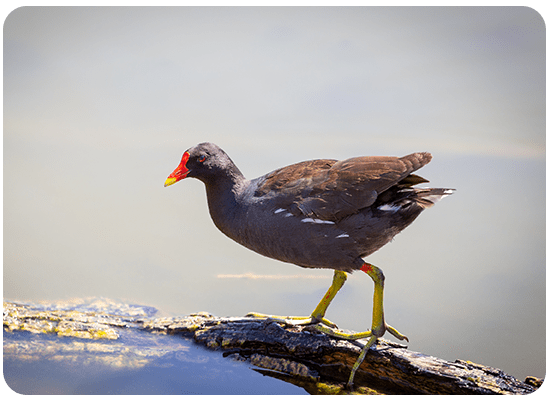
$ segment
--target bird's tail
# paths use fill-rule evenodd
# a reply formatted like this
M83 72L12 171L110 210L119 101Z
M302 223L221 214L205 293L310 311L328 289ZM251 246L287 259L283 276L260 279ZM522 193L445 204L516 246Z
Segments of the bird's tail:
M452 194L456 189L440 188L415 188L414 191L417 204L424 208L424 209L432 207L438 201L447 196Z

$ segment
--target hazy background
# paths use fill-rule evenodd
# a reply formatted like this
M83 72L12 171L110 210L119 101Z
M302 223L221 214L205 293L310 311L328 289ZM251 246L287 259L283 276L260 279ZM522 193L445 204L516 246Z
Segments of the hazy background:
M312 158L345 158L361 155L403 155L416 151L432 151L433 161L420 172L435 187L457 188L457 192L421 215L417 221L391 243L367 259L386 273L386 320L410 338L410 349L452 360L459 358L497 367L524 380L526 375L545 376L545 26L540 14L528 8L18 8L4 22L4 262L3 299L35 302L99 296L158 307L164 314L180 315L203 310L222 316L239 316L251 311L290 315L309 315L331 282L332 271L307 270L258 256L221 235L209 218L203 184L191 178L166 189L162 185L188 147L209 140L224 148L247 177L254 178L282 166ZM371 322L373 283L366 274L355 273L338 296L326 315L344 329L367 330Z

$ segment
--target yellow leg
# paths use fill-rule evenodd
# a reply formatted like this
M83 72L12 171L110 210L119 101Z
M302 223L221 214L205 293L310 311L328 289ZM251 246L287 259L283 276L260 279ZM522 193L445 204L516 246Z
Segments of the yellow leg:
M306 325L319 323L333 328L337 328L336 325L324 317L327 309L333 299L344 284L347 278L347 274L343 271L335 270L332 284L315 309L309 317L283 316L278 316L262 314L253 312L247 314L248 317L263 318L268 318L273 320L295 325Z
M408 341L407 337L385 322L383 303L384 276L381 270L372 264L364 263L361 270L371 277L374 283L373 308L373 312L371 330L352 334L345 333L338 330L336 325L324 317L327 309L334 297L344 284L347 278L347 274L342 271L335 270L332 284L313 312L309 317L275 316L256 313L250 313L246 316L260 318L268 318L273 320L295 325L301 325L316 324L315 329L333 337L348 340L353 340L369 338L368 342L363 348L359 356L352 369L348 382L348 387L352 387L355 374L365 357L367 352L386 331L398 339Z
M401 340L408 340L408 338L386 323L384 317L383 298L384 280L384 276L381 270L375 266L364 262L361 270L369 275L374 280L373 313L371 330L352 334L345 333L322 326L316 326L316 330L320 331L334 337L349 340L355 340L365 338L369 338L367 344L365 345L353 367L348 382L348 387L352 387L355 374L357 370L363 361L369 348L375 344L378 338L383 336L386 331Z

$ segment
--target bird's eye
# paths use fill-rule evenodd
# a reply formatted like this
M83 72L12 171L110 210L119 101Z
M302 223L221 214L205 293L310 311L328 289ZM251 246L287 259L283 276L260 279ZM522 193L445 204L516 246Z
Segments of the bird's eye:
M197 159L197 161L201 163L205 161L206 159L206 155L200 155Z

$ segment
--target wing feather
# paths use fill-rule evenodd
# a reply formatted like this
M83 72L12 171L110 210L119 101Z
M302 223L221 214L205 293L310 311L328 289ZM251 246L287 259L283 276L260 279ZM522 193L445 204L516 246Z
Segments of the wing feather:
M302 215L330 221L337 221L373 204L379 195L391 187L400 183L404 186L408 186L427 181L422 178L411 173L425 165L431 160L431 155L427 153L414 153L404 157L356 157L341 161L331 160L318 160L306 161L276 170L267 175L255 192L255 196L272 196L276 202L273 207L284 208L296 215Z

